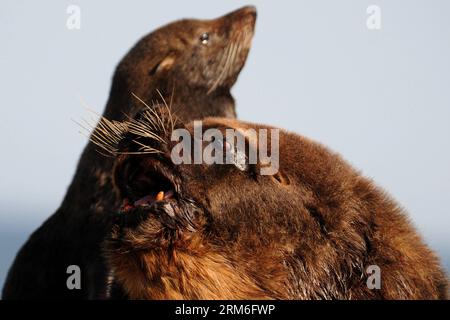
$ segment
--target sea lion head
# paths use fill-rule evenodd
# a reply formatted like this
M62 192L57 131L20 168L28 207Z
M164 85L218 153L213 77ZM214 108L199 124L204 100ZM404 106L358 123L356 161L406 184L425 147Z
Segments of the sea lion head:
M127 123L113 124L112 134L117 145L114 173L115 188L123 205L116 209L111 237L105 243L105 254L115 280L131 299L342 299L443 297L446 281L436 257L421 241L395 202L369 180L363 177L339 156L321 145L301 136L271 127L223 118L208 118L202 121L200 142L195 122L184 123L173 116L165 106L146 110ZM214 153L232 160L215 163L208 160L195 163L189 162L196 154L195 148L177 149L179 142L174 136L198 146L203 153L212 145L223 152ZM371 290L367 284L367 266L379 266L383 273L383 290ZM267 162L260 150L267 150L279 162L272 174L263 174ZM244 148L233 142L240 134L245 138ZM174 161L174 150L183 155L184 162ZM237 133L230 141L227 133L230 129ZM214 139L204 138L214 131ZM255 149L258 156L251 161Z
M256 18L256 9L252 7L245 7L218 18L210 20L184 19L166 25L154 31L140 40L121 61L115 72L111 94L115 97L129 96L132 92L148 102L160 97L156 90L160 91L164 97L184 97L183 104L188 104L191 109L178 111L178 115L185 119L190 119L194 113L197 118L208 116L228 116L235 111L226 110L221 112L212 107L211 110L190 110L197 105L206 105L195 100L196 96L211 101L216 96L228 96L230 91L245 63L251 44ZM115 115L105 114L110 118ZM188 96L193 98L187 100Z
M256 9L252 7L244 7L219 18L211 20L183 20L161 29L161 36L167 38L175 37L179 40L175 43L168 42L170 54L161 64L172 64L173 68L169 71L181 76L181 81L188 86L209 88L206 93L210 94L216 90L229 90L236 80L246 60L251 44L256 18ZM170 34L164 33L170 30Z

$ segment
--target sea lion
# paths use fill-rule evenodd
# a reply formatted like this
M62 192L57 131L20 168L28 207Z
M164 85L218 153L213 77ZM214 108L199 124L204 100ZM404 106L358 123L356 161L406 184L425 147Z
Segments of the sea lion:
M207 116L235 117L235 103L230 91L246 61L254 31L256 12L255 7L245 7L213 20L182 20L167 25L151 33L138 42L120 62L114 74L109 98L104 113L106 117L115 120L123 120L134 116L142 107L140 99L147 101L163 100L170 104L180 118L186 120L201 119ZM106 216L115 206L117 199L110 191L112 187L110 174L113 161L100 155L93 143L89 143L82 154L74 178L60 207L29 239L19 252L9 272L3 291L3 299L43 298L101 298L106 281L106 270L100 255L100 244L110 227L110 221ZM82 271L81 290L69 290L65 282L69 276L66 272L69 265L78 265ZM97 126L96 131L102 130Z
M114 142L119 140L114 168L114 189L122 200L122 207L116 207L117 214L112 234L105 244L106 255L116 282L130 299L445 299L447 295L447 280L436 256L421 239L408 220L406 214L391 197L352 167L337 154L307 138L281 130L277 137L271 132L266 139L244 134L247 143L244 148L246 165L227 164L185 163L174 164L173 151L177 143L172 132L185 129L194 138L195 124L176 121L162 107L157 114L147 111L132 122L116 126ZM202 124L202 132L213 129L223 133L229 128L241 133L273 129L272 127L221 118L206 118ZM251 149L270 149L277 142L279 165L273 175L261 175L261 161L249 162ZM381 272L381 287L373 288L368 281L374 266ZM219 148L234 149L236 144L225 139L219 143ZM112 143L110 138L102 138L103 144ZM204 148L210 145L203 140L200 145ZM192 156L188 149L183 155Z

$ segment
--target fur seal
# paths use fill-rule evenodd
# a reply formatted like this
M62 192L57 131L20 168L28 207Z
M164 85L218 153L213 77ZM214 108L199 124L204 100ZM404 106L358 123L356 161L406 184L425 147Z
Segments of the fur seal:
M234 99L229 92L245 63L251 44L256 17L255 7L245 7L213 20L202 20L186 19L169 24L151 33L138 42L119 63L114 74L109 98L103 116L119 121L133 116L142 108L142 104L132 94L146 101L164 100L169 102L180 118L185 120L200 119L209 116L235 117ZM105 285L106 271L103 261L100 257L100 244L110 227L110 220L106 217L116 203L115 195L110 192L112 187L110 174L113 161L98 154L94 143L89 143L82 154L74 178L60 207L41 227L34 232L19 252L9 272L3 291L3 299L46 298L100 298ZM69 265L77 265L82 269L81 290L68 290L66 283L68 276L66 270Z
M169 113L161 109L157 115L147 111L130 126L122 123L118 148L114 169L115 190L124 203L118 212L112 234L104 248L115 279L130 299L445 299L447 295L447 280L436 255L429 249L409 222L406 214L392 198L353 168L338 155L320 144L298 135L280 130L277 141L279 148L279 169L274 175L260 175L260 161L242 168L233 164L174 164L172 156L174 145L172 133L174 129L185 129L194 136L193 123L174 122ZM203 121L203 130L214 129L223 132L230 128L239 131L268 129L272 127L222 118L208 118ZM381 272L381 289L370 288L367 283L369 266L377 266ZM258 138L257 144L248 138L245 149L260 148L270 149L275 140ZM155 152L141 152L143 146Z

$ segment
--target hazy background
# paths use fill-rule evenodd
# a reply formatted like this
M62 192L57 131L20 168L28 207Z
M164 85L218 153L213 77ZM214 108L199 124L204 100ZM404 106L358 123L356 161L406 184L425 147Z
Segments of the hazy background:
M78 158L87 141L72 120L89 116L82 103L101 113L108 97L111 77L116 64L139 38L162 24L184 17L213 18L246 4L255 4L258 9L257 31L248 61L233 91L237 104L238 115L242 119L273 124L313 138L327 144L384 187L410 212L412 219L430 245L440 253L446 266L450 268L450 219L447 201L450 196L450 0L399 1L332 0L286 1L123 1L119 3L108 1L3 1L0 13L0 286L17 251L27 238L59 205L74 172ZM382 13L382 30L373 31L366 28L366 8L372 4L380 6ZM67 7L70 3L81 7L81 30L66 29Z

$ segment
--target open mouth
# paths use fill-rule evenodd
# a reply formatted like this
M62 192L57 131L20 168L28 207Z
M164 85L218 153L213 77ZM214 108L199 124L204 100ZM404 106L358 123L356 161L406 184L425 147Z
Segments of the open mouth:
M181 193L181 179L172 168L153 158L131 157L118 162L115 169L115 181L120 193L122 204L113 216L113 224L119 227L118 230L127 230L127 232L144 232L146 237L152 236L156 238L166 237L176 230L182 230L193 232L197 230L196 219L203 214L203 209L192 199ZM144 231L138 228L142 226ZM117 236L121 238L121 233Z
M120 211L122 213L128 213L134 209L150 207L156 202L169 201L175 198L175 187L173 182L161 172L153 167L139 164L133 166L130 164L125 167L123 178L124 182L122 190L123 199Z

